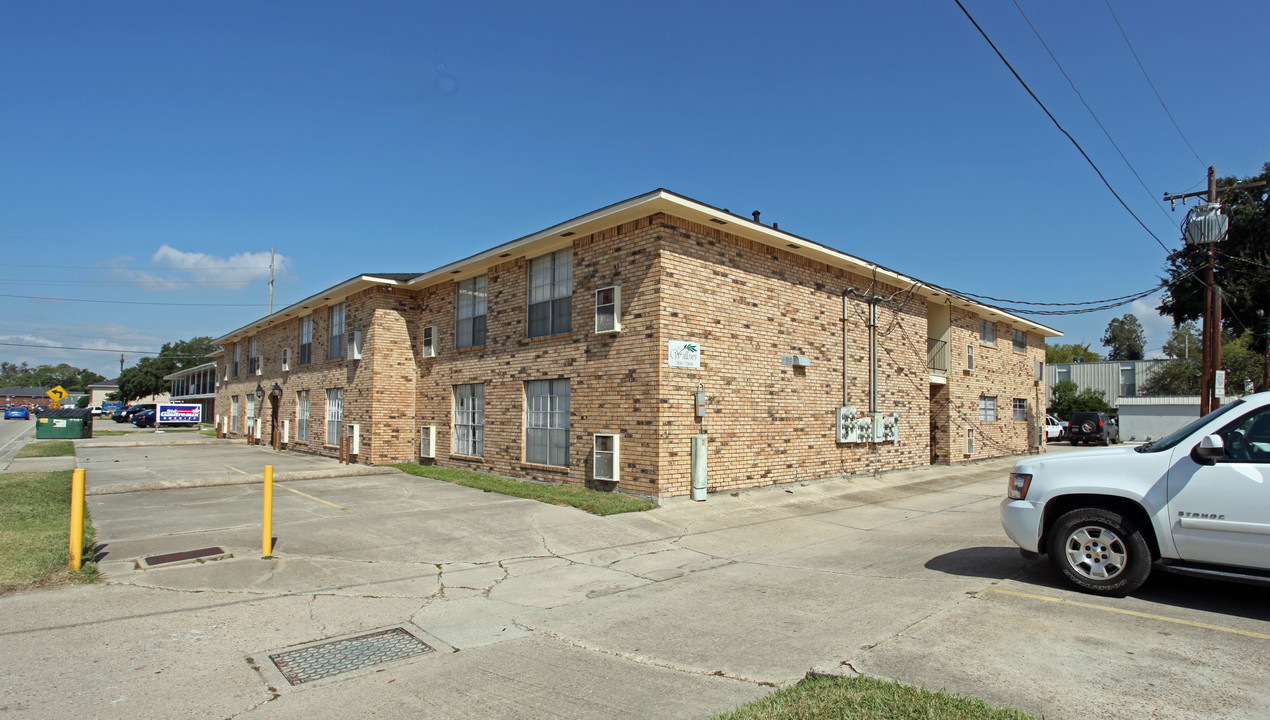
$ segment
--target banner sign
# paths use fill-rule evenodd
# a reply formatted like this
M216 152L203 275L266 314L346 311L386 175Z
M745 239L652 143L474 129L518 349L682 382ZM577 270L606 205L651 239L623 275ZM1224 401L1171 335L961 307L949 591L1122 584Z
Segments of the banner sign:
M672 367L698 369L700 368L701 354L701 347L697 342L669 341L668 346L668 366Z
M202 406L198 404L159 404L157 408L157 415L156 420L158 424L197 424L201 422L201 414Z
M106 401L101 404L103 411L114 414L113 413L123 409L123 403L119 401Z

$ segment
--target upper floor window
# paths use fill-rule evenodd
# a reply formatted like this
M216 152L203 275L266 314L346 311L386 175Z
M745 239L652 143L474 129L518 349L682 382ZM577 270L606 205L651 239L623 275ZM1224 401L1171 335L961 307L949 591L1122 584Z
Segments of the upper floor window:
M309 364L312 360L313 318L311 314L303 317L300 322L300 329L299 352L298 363L302 365Z
M240 373L241 349L241 342L235 343L233 365L233 376L237 377Z
M996 326L994 321L985 319L981 319L980 324L979 337L981 344L996 346Z
M328 351L328 360L344 358L345 351L344 347L345 341L345 303L338 303L330 307L330 321Z
M1013 329L1013 349L1018 352L1026 352L1027 348L1027 343L1026 332L1018 329Z
M253 375L257 373L259 360L258 355L258 338L254 336L249 340L248 361L248 374Z
M529 268L528 337L535 337L571 331L572 261L572 248L567 248L530 260Z
M457 287L455 343L457 348L463 348L484 345L486 341L486 300L488 275L481 275L458 283Z

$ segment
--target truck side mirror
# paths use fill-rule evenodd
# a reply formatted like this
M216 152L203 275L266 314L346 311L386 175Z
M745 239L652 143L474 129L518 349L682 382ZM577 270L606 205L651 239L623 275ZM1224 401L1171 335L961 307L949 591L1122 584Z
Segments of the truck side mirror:
M1224 442L1220 435L1205 435L1198 444L1191 450L1191 457L1197 464L1210 466L1214 465L1218 458L1224 457L1225 453Z

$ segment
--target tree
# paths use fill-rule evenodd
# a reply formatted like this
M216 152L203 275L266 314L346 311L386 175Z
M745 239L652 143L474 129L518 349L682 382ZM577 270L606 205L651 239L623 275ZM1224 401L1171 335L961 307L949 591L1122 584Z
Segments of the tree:
M163 393L169 388L163 377L178 370L206 363L209 355L217 349L209 337L201 336L188 340L165 343L157 357L146 357L141 359L137 365L122 372L119 379L118 399L127 402L140 398Z
M1242 395L1261 381L1264 358L1251 347L1256 339L1254 333L1249 332L1237 337L1228 334L1223 335L1223 367L1226 371L1225 389L1228 395ZM1172 355L1173 359L1157 367L1141 385L1142 395L1200 395L1201 358L1193 346L1190 358L1182 358ZM1166 355L1170 346L1166 343Z
M1098 361L1103 359L1099 354L1091 350L1087 344L1081 344L1077 343L1065 344L1046 345L1046 360L1047 364L1074 362L1078 360L1087 362Z
M1164 354L1170 358L1188 358L1200 356L1199 330L1195 322L1187 322L1174 328L1163 347Z
M50 387L60 386L71 392L85 392L88 385L101 382L106 379L101 375L86 369L76 368L68 364L31 366L24 362L17 364L2 361L0 365L0 385L9 386L40 387Z
M1222 319L1223 330L1240 334L1255 323L1257 309L1270 313L1270 185L1218 193L1219 198L1230 217L1228 236L1214 247L1218 261L1213 278L1222 289L1225 309ZM1158 308L1161 314L1171 316L1176 326L1202 317L1204 304L1204 287L1199 280L1201 271L1207 263L1207 246L1184 245L1178 250L1168 255L1165 268L1166 292ZM1216 181L1219 188L1247 181L1270 180L1270 162L1266 162L1261 175L1240 180L1230 176ZM1265 353L1265 337L1254 337L1251 347L1256 352Z
M1088 388L1080 391L1075 382L1068 380L1061 380L1053 386L1052 391L1053 397L1049 404L1049 413L1064 419L1069 418L1073 412L1107 412L1112 409L1103 396L1103 392Z
M1107 355L1107 360L1140 360L1144 357L1145 334L1141 325L1135 315L1129 313L1110 321L1101 340L1102 344L1110 349Z

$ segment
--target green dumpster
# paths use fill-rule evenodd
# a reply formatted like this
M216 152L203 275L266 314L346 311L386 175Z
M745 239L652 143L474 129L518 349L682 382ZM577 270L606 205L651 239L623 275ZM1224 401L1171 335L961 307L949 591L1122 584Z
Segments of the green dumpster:
M46 411L38 416L35 439L79 439L92 437L93 420L90 408L60 408Z

